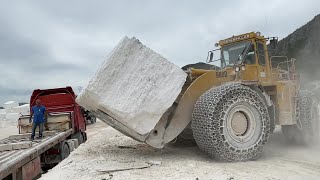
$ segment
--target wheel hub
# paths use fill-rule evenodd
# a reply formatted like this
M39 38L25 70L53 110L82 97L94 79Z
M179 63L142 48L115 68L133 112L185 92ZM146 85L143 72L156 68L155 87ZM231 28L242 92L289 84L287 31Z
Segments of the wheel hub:
M234 130L235 135L242 135L247 131L248 123L247 117L241 112L235 112L231 120L231 125L233 132Z
M250 108L245 105L239 104L235 106L229 111L229 112L227 116L227 130L232 139L233 139L237 142L242 143L244 143L250 140L253 136L255 132L256 126L256 120L254 115Z

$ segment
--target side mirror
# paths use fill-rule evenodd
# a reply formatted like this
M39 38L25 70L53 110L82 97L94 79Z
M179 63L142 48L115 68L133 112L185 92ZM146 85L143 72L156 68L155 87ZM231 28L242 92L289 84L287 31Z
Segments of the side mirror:
M279 38L273 37L270 41L270 46L273 50L274 49L277 47L278 39Z
M214 53L211 51L208 52L207 63L209 62L212 62L213 60Z

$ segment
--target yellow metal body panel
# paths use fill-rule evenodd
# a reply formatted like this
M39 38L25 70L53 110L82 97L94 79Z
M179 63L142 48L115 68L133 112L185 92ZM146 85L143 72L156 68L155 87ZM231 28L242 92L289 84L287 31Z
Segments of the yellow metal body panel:
M180 134L189 123L192 118L192 113L194 105L200 96L213 87L218 86L225 82L230 82L231 80L229 75L232 74L232 68L227 71L202 70L192 69L189 76L191 77L200 76L190 84L185 91L179 101L174 113L173 117L172 117L164 135L164 143L167 143L171 141Z
M276 94L277 104L277 109L279 116L277 122L276 120L276 124L281 125L290 125L295 124L297 123L296 112L296 101L297 87L297 83L294 81L278 81L276 84L276 88L277 96Z
M247 65L245 66L246 70L245 71L241 71L240 74L240 79L244 80L245 81L258 81L258 69L256 65Z
M219 41L219 45L222 47L233 43L250 40L254 46L255 52L255 57L256 61L255 64L245 65L245 71L239 72L237 76L240 81L246 81L255 82L259 85L263 87L274 87L271 92L266 91L269 96L272 97L274 104L276 108L276 124L281 125L291 125L297 123L296 114L296 98L298 90L298 82L295 78L291 77L293 75L287 70L282 70L278 68L273 68L271 64L271 60L269 58L266 42L266 40L263 36L259 36L255 33L252 32L233 37L225 40ZM257 42L263 44L264 50L265 64L260 64L258 60Z

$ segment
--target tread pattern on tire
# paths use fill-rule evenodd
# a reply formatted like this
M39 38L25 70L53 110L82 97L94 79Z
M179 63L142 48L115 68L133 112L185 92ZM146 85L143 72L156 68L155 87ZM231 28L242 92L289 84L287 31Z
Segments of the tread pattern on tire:
M263 146L268 140L270 132L270 121L267 108L264 102L257 92L246 86L234 83L229 83L218 87L210 89L199 98L195 105L192 117L192 125L193 135L199 148L205 152L211 157L226 161L244 161L257 159L262 154ZM237 102L246 102L256 108L260 113L262 122L261 133L257 142L248 148L240 148L232 146L226 139L223 130L223 123L226 116L226 112L230 106Z
M298 122L299 120L301 124L301 127L300 127L296 125L288 125L282 126L282 131L287 140L292 143L305 144L313 144L314 140L320 135L318 134L314 134L318 132L314 132L313 128L314 124L313 124L311 111L313 107L313 103L317 103L317 100L312 92L304 90L303 90L298 93L297 106L297 112L296 117Z
M302 140L303 142L301 143L306 143L311 142L316 138L318 134L315 134L319 132L314 132L314 126L317 124L313 124L312 113L313 112L311 112L314 105L313 103L316 103L316 100L313 98L315 97L313 93L309 91L300 91L299 94L299 114L301 125Z

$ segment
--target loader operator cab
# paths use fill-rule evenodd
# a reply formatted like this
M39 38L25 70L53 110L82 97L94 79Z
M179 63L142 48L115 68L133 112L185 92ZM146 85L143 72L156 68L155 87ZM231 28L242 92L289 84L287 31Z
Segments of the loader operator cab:
M228 45L221 48L221 68L224 68L228 66L233 66L237 64L243 64L241 63L248 64L255 64L255 55L254 46L250 41L246 41L244 42L240 42Z
M250 81L257 81L264 82L271 81L271 69L268 57L267 48L266 44L268 39L263 36L261 36L259 32L252 32L244 34L237 36L233 36L230 38L221 40L214 45L219 48L215 50L220 50L220 67L221 71L228 71L228 75L232 68L237 75L238 79ZM206 62L215 62L210 59L210 60ZM211 54L207 57L214 57ZM213 51L208 52L213 54Z

